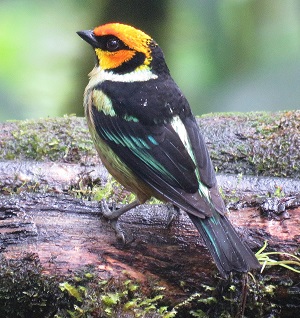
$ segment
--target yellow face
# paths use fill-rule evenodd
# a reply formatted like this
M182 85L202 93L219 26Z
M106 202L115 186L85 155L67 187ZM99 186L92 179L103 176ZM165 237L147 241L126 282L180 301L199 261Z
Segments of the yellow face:
M95 47L95 51L99 61L99 66L103 69L109 69L116 68L123 64L123 63L128 61L135 55L135 51L123 50L112 52L105 51Z
M104 36L111 35L116 37L122 41L129 49L122 49L112 52L100 49L101 48L94 48L99 61L99 66L103 69L112 69L120 66L134 57L137 52L140 52L144 54L146 58L145 57L144 65L149 65L151 61L151 50L149 47L149 45L152 40L150 36L139 30L127 25L116 23L111 23L96 27L93 31L96 36Z

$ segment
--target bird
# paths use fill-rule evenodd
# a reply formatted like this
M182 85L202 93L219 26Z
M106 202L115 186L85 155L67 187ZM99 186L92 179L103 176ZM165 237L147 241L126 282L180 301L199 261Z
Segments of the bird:
M236 231L226 216L227 210L218 188L215 171L206 145L188 101L171 76L162 50L155 40L144 32L130 25L114 22L104 24L90 30L77 31L77 34L93 48L96 58L95 66L89 75L89 82L84 92L84 108L88 126L93 142L102 162L112 176L128 190L135 194L136 200L118 209L110 210L106 203L101 205L105 217L116 222L120 215L144 203L152 197L156 198L186 212L202 237L215 262L220 274L225 278L232 272L246 273L261 266L248 245L240 239Z

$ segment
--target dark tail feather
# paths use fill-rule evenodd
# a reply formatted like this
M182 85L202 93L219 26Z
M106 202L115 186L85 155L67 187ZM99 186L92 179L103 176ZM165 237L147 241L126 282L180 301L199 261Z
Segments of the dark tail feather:
M247 272L252 269L256 269L260 267L260 265L254 254L247 245L242 242L232 225L226 216L220 215L216 210L214 215L208 218L202 219L191 214L189 216L203 238L222 276L227 277L227 274L232 271Z

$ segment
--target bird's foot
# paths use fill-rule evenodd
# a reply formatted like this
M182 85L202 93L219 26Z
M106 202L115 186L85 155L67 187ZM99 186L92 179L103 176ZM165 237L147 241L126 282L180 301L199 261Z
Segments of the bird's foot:
M180 214L180 209L176 206L170 203L167 203L168 212L167 223L167 228L170 228L174 221Z
M123 214L131 209L136 207L136 206L140 205L139 201L134 201L126 205L121 208L117 209L115 203L110 210L106 201L106 200L101 200L100 203L102 214L105 218L109 220L112 226L116 233L116 237L121 240L125 243L126 243L124 231L123 232L118 222L118 218Z
M121 214L118 211L122 209L117 209L115 203L112 204L112 208L109 208L108 204L107 203L104 199L100 201L100 206L103 217L109 221L116 234L116 238L121 241L125 244L126 243L125 234L120 225L118 221L118 219Z
M117 240L120 241L124 244L126 244L127 240L126 241L126 236L124 230L121 228L119 223L117 219L113 220L110 221L111 226L114 230L116 235Z
M111 209L108 205L107 201L104 199L103 198L100 202L100 206L103 217L104 217L108 220L117 220L119 216L118 210L120 210L116 208L116 203L112 203L112 205Z

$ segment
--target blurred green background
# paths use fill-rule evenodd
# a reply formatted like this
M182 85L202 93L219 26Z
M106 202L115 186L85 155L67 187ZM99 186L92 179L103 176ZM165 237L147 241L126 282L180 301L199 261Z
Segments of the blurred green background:
M299 109L300 100L300 0L194 0L145 1L137 0L115 1L67 0L63 1L11 0L1 0L0 5L0 120L51 117L72 113L82 116L82 94L88 80L87 75L94 65L94 58L92 49L76 35L76 31L91 28L107 22L121 22L131 24L143 30L154 38L164 50L171 73L189 100L195 114L214 112Z

